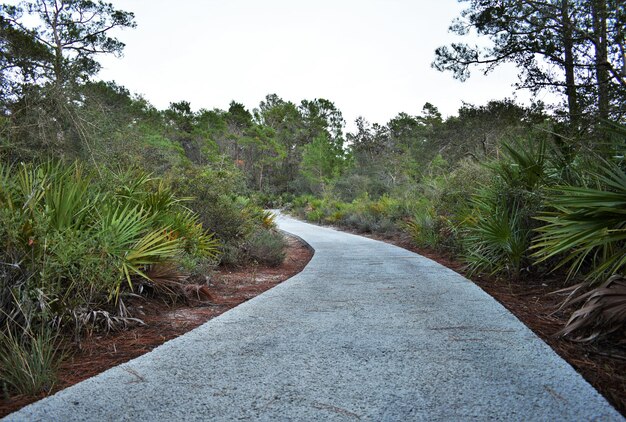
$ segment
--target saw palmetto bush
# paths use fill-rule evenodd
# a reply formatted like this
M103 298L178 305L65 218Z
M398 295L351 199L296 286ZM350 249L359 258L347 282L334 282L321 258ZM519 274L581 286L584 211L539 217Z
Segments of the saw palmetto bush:
M421 247L436 248L440 247L444 241L444 233L451 232L452 227L444 216L437 216L433 208L429 208L415 213L414 217L405 223L405 231L409 234L416 245Z
M143 175L127 179L130 183L120 183L120 177L112 186L101 180L94 181L82 166L48 162L40 165L22 164L15 166L0 164L0 347L3 357L0 363L1 383L12 391L33 391L50 385L52 379L48 371L53 369L57 357L55 344L47 336L51 331L80 333L84 329L122 327L138 321L130 315L124 303L125 294L139 291L144 284L168 284L180 287L178 294L186 294L185 283L187 275L183 263L217 259L218 243L203 228L195 214L184 206L162 182ZM168 267L169 271L155 271L157 266ZM150 274L159 274L158 279L152 279Z
M534 229L538 224L533 218L540 209L548 164L548 155L545 142L541 141L534 144L503 144L504 157L489 165L493 178L477 190L471 198L472 209L463 223L464 236L462 241L464 246L464 256L471 271L482 271L517 278L531 263L529 249Z
M535 257L541 262L555 257L560 259L556 267L567 266L571 277L583 273L590 283L604 279L614 274L624 274L626 266L626 173L617 165L604 161L605 169L595 173L596 187L562 186L551 190L546 202L554 209L537 218L546 224L537 229L540 234L533 246L536 250Z
M538 219L546 224L537 229L539 235L533 245L535 258L540 262L551 260L556 263L555 268L567 267L569 280L582 277L583 281L556 293L569 293L561 308L580 306L571 316L566 326L559 334L578 341L593 341L615 336L623 340L626 326L626 284L623 279L626 274L626 171L618 164L598 159L597 164L603 169L591 173L593 183L588 186L562 186L552 189L546 201L551 207L551 211L543 213Z
M463 240L465 252L464 257L468 264L470 271L484 271L494 274L507 275L514 278L519 276L522 270L528 265L527 252L531 237L531 228L527 223L527 217L520 203L514 200L509 202L493 191L493 187L487 187L477 192L472 201L474 208L475 215L465 221L466 232Z

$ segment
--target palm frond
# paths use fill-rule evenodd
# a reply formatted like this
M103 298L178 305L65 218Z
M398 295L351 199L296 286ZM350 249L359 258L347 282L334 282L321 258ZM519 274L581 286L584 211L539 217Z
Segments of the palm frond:
M626 325L626 278L615 274L600 286L582 294L577 294L585 283L569 288L570 295L563 304L562 309L583 303L580 308L573 312L565 327L556 334L580 342L590 342L606 338L615 333L623 336Z
M539 262L561 256L557 268L568 265L570 278L579 273L586 264L592 267L587 276L592 283L606 276L623 272L626 266L626 173L617 166L607 163L607 167L603 173L596 175L600 188L592 188L568 186L552 189L552 195L547 202L553 206L554 211L547 212L536 218L546 224L536 230L539 234L532 247L535 251L533 257Z

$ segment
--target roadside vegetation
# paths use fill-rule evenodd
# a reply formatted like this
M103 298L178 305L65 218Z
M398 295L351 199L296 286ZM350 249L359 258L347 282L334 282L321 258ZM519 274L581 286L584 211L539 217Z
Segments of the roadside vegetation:
M624 11L610 2L512 2L509 8L496 7L490 2L467 1L466 24L495 42L495 50L474 51L460 43L437 50L434 66L463 80L472 66L495 66L506 59L520 66L520 86L537 91L548 87L563 96L563 105L550 108L539 102L524 107L507 98L481 105L464 104L454 116L444 118L431 102L412 113L400 113L384 125L357 118L354 131L346 134L344 116L330 100L320 98L293 103L270 93L253 111L234 101L227 110L194 110L187 101L176 101L163 111L118 84L94 80L99 67L95 52L120 54L124 44L109 35L109 28L134 28L134 16L104 3L43 0L27 2L32 8L0 5L0 336L0 387L5 395L50 391L58 363L85 334L126 328L143 322L125 308L126 299L136 295L157 295L167 301L181 300L205 286L216 265L281 264L286 244L266 208L284 208L308 221L388 236L409 235L416 245L463 259L473 274L488 274L510 283L548 279L566 295L562 306L571 311L571 321L559 334L571 340L618 343L623 341L626 316L626 75L624 56ZM544 52L556 71L547 74L538 60ZM81 13L95 16L87 22L80 21ZM536 40L520 34L542 34ZM530 13L539 19L520 19ZM509 23L521 25L514 32Z

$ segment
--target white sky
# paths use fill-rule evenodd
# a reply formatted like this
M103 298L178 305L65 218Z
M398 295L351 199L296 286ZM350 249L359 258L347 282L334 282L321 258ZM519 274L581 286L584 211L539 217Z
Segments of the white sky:
M274 93L297 104L303 99L325 98L331 100L342 111L350 129L355 118L361 115L371 122L385 123L401 111L417 116L427 101L436 105L445 116L455 114L463 101L475 104L513 96L512 83L516 81L516 70L511 67L500 69L486 77L476 70L465 84L454 80L451 73L441 73L431 68L435 48L454 40L447 27L465 6L453 0L264 0L112 0L115 7L136 13L137 28L115 33L126 45L124 58L100 57L104 67L100 74L101 79L113 80L142 95L160 109L175 101L188 100L195 110L202 108L227 109L231 100L241 102L251 110L268 94ZM519 100L527 98L522 92Z

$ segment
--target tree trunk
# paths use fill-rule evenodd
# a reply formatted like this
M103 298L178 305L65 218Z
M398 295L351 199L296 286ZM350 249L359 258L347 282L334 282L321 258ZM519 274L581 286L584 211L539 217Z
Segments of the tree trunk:
M598 115L600 119L609 119L609 68L607 48L607 11L606 0L594 0L592 3L592 13L595 53L595 63L597 91Z
M578 103L575 74L574 52L573 54L574 44L572 26L572 22L570 13L569 0L563 0L561 3L561 11L562 31L565 67L566 93L570 123L574 125L579 121L581 116Z

